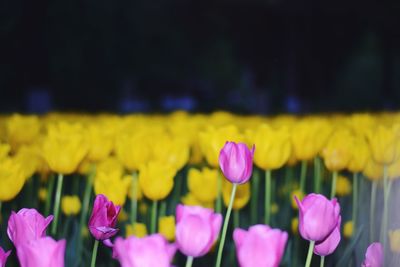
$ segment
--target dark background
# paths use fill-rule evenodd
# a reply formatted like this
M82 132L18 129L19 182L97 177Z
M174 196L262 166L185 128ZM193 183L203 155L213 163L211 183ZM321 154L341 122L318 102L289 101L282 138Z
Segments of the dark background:
M247 113L310 112L398 109L400 105L400 1L343 1L256 0L196 1L172 0L139 1L125 0L72 0L64 1L0 0L0 112L45 112L51 110L78 111L110 111L119 112L142 111L167 111L178 108L207 112L218 108Z

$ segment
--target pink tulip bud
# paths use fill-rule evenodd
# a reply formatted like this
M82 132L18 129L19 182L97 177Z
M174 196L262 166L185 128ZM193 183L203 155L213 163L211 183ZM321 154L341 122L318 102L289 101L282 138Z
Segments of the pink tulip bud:
M383 265L384 254L383 251L383 247L381 243L375 242L377 243L374 243L370 244L366 251L365 258L362 264L362 267L382 267Z
M8 223L7 233L14 246L18 248L19 244L24 244L32 240L35 240L45 236L46 234L46 229L54 217L51 215L45 218L35 209L28 209L24 208L15 213L13 210L9 218Z
M341 221L341 217L339 217L339 220L337 225L330 235L324 240L321 242L316 244L314 248L314 253L320 256L327 256L333 253L336 249L340 242L341 238L340 229Z
M66 241L64 240L56 241L50 237L44 237L28 242L24 244L20 244L17 248L17 254L21 267L64 267L64 257L65 253Z
M214 213L213 210L196 206L185 206L179 204L176 209L176 228L175 235L176 242L180 251L187 256L198 257L205 255L211 248L214 243L218 238L222 222L222 215Z
M122 267L150 267L154 266L161 267L170 267L171 263L176 251L176 246L168 243L162 235L158 234L154 234L143 238L139 238L132 236L126 239L119 237L115 240L113 250L113 257L117 259Z
M7 259L11 252L11 250L6 252L3 250L4 249L0 247L0 267L5 267Z
M224 146L221 150L219 156L219 164L222 171L224 175L230 182L240 184L246 183L250 178L252 173L253 163L253 158L255 147L253 147L250 151L245 143L226 142Z
M117 218L120 211L121 207L113 204L113 202L109 201L106 196L100 194L96 196L91 216L89 220L88 226L91 233L95 239L103 241L115 235L119 231L115 227L117 222Z
M299 231L301 236L305 239L311 241L320 242L326 239L337 226L340 215L340 206L336 199L329 200L324 196L320 194L315 194L313 193L306 196L301 202L295 196L295 199L299 208Z
M278 267L281 261L285 248L288 237L287 233L278 229L272 229L267 225L255 225L250 227L248 231L238 228L234 230L233 237L236 248L236 253L240 267L250 267L254 266L263 267Z

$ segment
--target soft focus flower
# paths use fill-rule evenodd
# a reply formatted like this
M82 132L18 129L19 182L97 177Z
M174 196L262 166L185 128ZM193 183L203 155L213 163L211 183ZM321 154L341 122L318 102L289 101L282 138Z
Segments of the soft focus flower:
M5 143L0 143L0 161L4 160L9 155L10 149L10 145Z
M212 210L196 206L186 206L179 204L176 209L176 221L175 240L180 251L187 256L198 257L205 255L211 248L211 247L218 238L222 222L222 215L214 213Z
M352 155L350 147L351 143L349 142L352 138L351 132L346 129L337 129L331 136L322 152L322 156L324 160L325 165L329 171L338 171L342 170L347 167Z
M314 253L320 256L326 256L332 254L336 249L340 242L341 238L340 230L341 222L341 218L340 216L337 225L334 229L328 236L328 237L321 242L316 244L314 248Z
M35 140L39 134L40 130L40 125L39 118L34 115L29 116L25 115L13 114L8 120L6 125L7 129L8 140L14 151L19 147L19 145L25 144L29 144L35 141Z
M222 171L224 175L230 182L240 184L246 183L250 179L252 172L253 165L254 145L252 149L253 150L249 150L246 144L242 143L226 142L223 148L221 149L219 157L219 164Z
M117 170L115 171L111 171L106 173L102 172L97 174L94 181L94 190L95 194L102 194L106 196L111 201L116 205L123 206L126 200L127 195L130 188L132 178L130 176L126 176L122 177L121 173Z
M183 139L177 137L171 136L164 134L160 134L151 142L153 151L152 159L156 161L162 162L167 165L172 166L174 169L179 170L188 162L189 158L189 145L187 141Z
M0 247L0 267L5 267L6 265L7 259L10 254L11 254L11 250L6 252L3 250L4 249Z
M337 225L338 221L340 217L340 208L339 204L336 199L329 200L324 196L320 194L315 194L313 193L306 196L301 202L295 196L299 209L299 231L301 236L306 240L319 242L324 240L334 229Z
M89 161L98 161L106 159L111 152L114 147L114 137L115 132L113 127L104 121L96 121L89 124L86 129L85 133L88 145L88 152L87 157Z
M292 208L297 210L298 209L298 205L297 204L295 196L296 197L301 201L302 199L303 201L304 196L305 196L302 190L298 189L294 189L296 190L291 191L290 196L291 204Z
M347 167L349 171L354 173L361 172L365 167L370 156L370 152L368 144L363 136L356 136L352 138L351 143L351 147L350 151L351 157Z
M76 195L64 195L61 200L61 207L62 211L66 216L75 215L76 215L80 212L81 208L81 202L78 196Z
M386 164L390 164L394 162L399 155L397 155L397 143L399 138L398 135L398 125L394 125L390 127L379 125L380 126L371 128L367 135L368 140L370 147L373 159L378 163L382 165Z
M354 221L349 221L345 223L343 229L343 235L347 238L348 238L352 237L354 229L353 222Z
M99 240L103 240L108 239L113 236L117 233L118 229L115 228L117 222L117 218L121 208L120 206L115 206L112 202L108 200L106 196L100 194L96 196L94 203L92 212L91 216L89 220L88 227L91 233L95 239Z
M390 248L392 252L396 253L400 253L400 229L395 229L397 230L389 231L389 236Z
M38 148L31 146L21 146L16 154L15 153L14 159L21 167L22 174L25 179L32 177L32 176L38 169L41 163L41 157L40 159Z
M7 233L9 238L13 243L18 250L19 245L29 243L30 241L38 239L46 235L46 229L53 219L53 216L51 215L45 218L35 209L29 209L23 208L16 213L12 211L8 221Z
M146 237L138 238L133 236L126 239L119 237L115 240L113 251L114 257L118 260L122 267L169 267L176 251L175 245L168 244L162 235L154 234Z
M37 239L30 242L20 244L17 249L17 254L19 262L21 267L64 267L64 259L66 244L66 240L56 241L50 237L44 237Z
M395 179L400 177L400 158L399 158L387 167L389 168L387 169L388 173L388 177L391 179ZM399 152L400 150L400 141L399 143Z
M45 202L47 197L47 188L43 187L41 187L40 189L39 187L38 196L39 200L43 202Z
M204 167L201 171L197 169L193 168L189 169L188 174L188 189L199 201L204 202L211 202L215 200L217 196L217 181L219 173L217 169L211 169Z
M21 190L25 182L25 178L21 170L21 166L11 159L7 158L7 159L0 161L0 201L8 201L13 199Z
M173 188L174 182L174 177L176 174L176 170L167 165L160 162L156 162L152 161L147 164L142 166L139 173L139 183L144 195L148 198L152 200L161 200L167 197Z
M184 205L189 206L200 206L205 208L214 209L214 204L216 203L212 201L210 202L203 202L198 199L190 192L187 193L187 194L181 197L181 201Z
M383 175L383 169L382 165L377 163L370 157L367 162L364 168L362 173L369 179L373 181L376 181L382 179Z
M159 218L159 233L165 237L168 241L174 241L175 237L175 217L173 216L165 216Z
M246 206L248 203L250 199L250 184L248 183L244 183L246 184L241 184L237 186L236 192L234 200L232 207L233 210L239 210ZM222 194L224 203L226 207L229 205L230 198L232 190L233 184L227 181L228 180L223 180L222 185Z
M283 255L288 237L287 233L278 229L273 229L266 225L255 225L250 227L248 231L237 228L234 230L233 237L236 248L236 253L240 267L250 267L254 266L263 267L278 267Z
M291 229L293 234L298 234L298 231L299 221L297 217L293 218L292 217L291 224Z
M112 156L110 156L103 160L102 160L96 164L96 176L101 173L104 173L117 172L121 175L123 175L124 170L124 166L122 164L116 157Z
M346 196L350 194L351 194L352 189L352 185L348 178L345 176L340 175L337 177L336 194L338 196Z
M382 244L381 244L377 242L369 245L367 249L365 254L365 258L362 264L362 267L382 267L383 265L384 254Z
M249 131L247 135L251 143L257 144L257 149L254 154L254 161L257 166L264 170L271 170L280 168L286 163L290 156L292 147L289 132L287 127L282 127L275 129L266 124L262 124L254 131Z
M127 225L126 226L126 237L134 236L138 237L142 237L147 236L147 228L146 224L142 223L135 222L135 223Z

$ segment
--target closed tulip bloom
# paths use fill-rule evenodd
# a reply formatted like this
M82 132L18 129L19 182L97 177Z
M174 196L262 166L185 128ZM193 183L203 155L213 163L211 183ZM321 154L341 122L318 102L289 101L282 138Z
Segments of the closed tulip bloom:
M88 148L88 152L87 156L88 160L92 162L97 162L106 159L111 152L114 147L115 131L113 125L109 125L110 123L106 121L98 120L88 125L85 133L87 136Z
M175 240L180 251L187 256L196 257L200 257L208 253L212 246L218 238L222 222L222 215L214 213L212 210L196 206L185 206L179 204L176 209L176 219Z
M138 238L133 236L126 239L119 237L115 240L113 251L113 257L117 259L122 267L170 267L171 263L176 251L175 245L169 244L167 242L162 235L154 234L146 237Z
M383 175L383 169L382 165L377 163L370 157L367 162L362 172L369 180L376 181L382 179Z
M246 183L250 179L252 172L253 165L254 145L251 151L245 143L226 142L223 148L221 149L219 157L219 164L222 171L224 175L230 182L240 184Z
M325 164L328 170L333 171L338 171L342 170L347 167L352 155L350 147L351 143L349 141L353 137L350 132L346 129L337 129L332 135L329 139L327 144L322 152L322 156Z
M22 171L22 167L14 160L10 158L6 157L6 158L0 161L0 201L7 201L11 200L16 197L19 192L21 191L23 186L25 182L24 172Z
M382 267L383 265L383 260L384 256L383 247L381 243L377 242L369 245L369 247L367 248L364 260L361 266L364 267Z
M365 167L370 156L370 152L368 144L366 141L364 136L354 136L356 137L352 138L351 144L351 148L350 152L351 154L351 158L348 164L348 170L354 173L361 172Z
M111 201L108 201L107 197L101 194L96 196L93 207L92 213L89 222L88 226L91 233L95 239L100 240L104 240L108 239L113 236L117 233L118 229L115 228L117 222L117 218L120 211L122 207L114 205Z
M341 217L340 217L337 225L335 228L327 238L321 242L316 244L314 248L314 253L320 256L327 256L333 253L336 249L340 242L341 238L340 229L341 221Z
M21 267L64 267L64 259L66 244L66 240L56 241L50 237L43 237L36 240L26 243L20 244L17 249L17 254L19 262Z
M66 195L62 197L61 202L61 208L63 213L67 216L76 215L80 212L81 208L81 202L78 196L76 195Z
M28 209L24 208L15 213L13 210L8 221L7 233L9 238L18 249L19 245L22 244L29 243L30 241L38 239L46 236L46 229L50 223L53 219L53 216L51 215L45 218L35 209Z
M4 249L0 247L0 267L5 267L7 260L7 259L11 252L11 250L6 252L3 250Z
M187 163L189 159L190 149L188 141L182 138L178 138L177 136L172 136L165 134L161 134L152 141L152 151L153 149L152 160L159 161L171 166L177 170L180 170Z
M250 227L248 231L238 228L234 230L233 237L236 248L236 253L240 267L251 267L255 266L260 267L278 267L281 261L285 248L288 237L287 233L278 229L273 229L266 225L255 225Z
M102 194L106 196L111 201L116 205L120 205L123 206L126 200L129 188L131 184L132 176L122 176L118 169L114 171L102 172L97 174L94 181L94 190L95 194Z
M14 151L22 144L28 144L34 142L38 136L40 132L40 126L41 128L40 122L38 117L34 115L28 116L24 115L14 114L7 121L6 127L8 139Z
M339 204L336 199L329 200L324 196L320 194L315 194L313 193L306 196L301 202L295 197L297 203L299 208L299 231L301 236L305 239L309 241L313 241L318 242L322 241L328 237L337 225L338 221L340 217L340 208Z
M159 233L165 237L168 241L173 241L175 238L175 217L173 216L165 216L159 218Z
M188 176L188 189L199 201L204 202L211 202L216 200L217 194L217 181L219 173L217 169L211 169L204 167L201 171L197 169L193 168L189 169Z
M380 164L390 164L394 162L398 157L397 147L398 139L399 125L394 125L391 127L380 125L371 129L367 134L368 141L370 146L371 153L374 160L375 161Z

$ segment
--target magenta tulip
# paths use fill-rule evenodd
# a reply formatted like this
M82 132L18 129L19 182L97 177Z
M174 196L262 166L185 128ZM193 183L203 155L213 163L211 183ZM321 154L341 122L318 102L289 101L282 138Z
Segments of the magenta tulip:
M222 171L224 175L230 182L238 184L242 184L247 182L250 178L252 173L253 163L253 158L255 146L250 150L245 143L226 142L224 146L221 150L219 156L219 164Z
M38 239L28 242L24 244L20 244L17 249L17 254L21 267L64 267L64 257L65 253L66 241L64 240L56 241L50 237L43 237Z
M306 196L301 202L295 196L295 199L299 208L299 231L301 236L305 239L311 241L320 242L326 239L330 235L337 225L340 217L340 206L336 199L329 200L324 196L320 194L315 194L313 193Z
M196 206L186 206L179 204L176 209L176 229L175 233L177 246L181 252L187 256L194 257L199 257L205 255L211 248L214 243L217 239L219 234L222 222L222 215L213 212L213 210Z
M46 236L46 229L50 223L53 219L53 216L51 215L45 218L35 209L28 209L24 208L15 213L13 210L9 218L8 223L7 233L10 239L18 250L19 244L24 244L29 242L29 241L38 239Z
M251 226L248 231L243 230L239 228L235 229L233 235L234 242L235 242L237 258L241 267L250 267L254 266L261 267L278 267L281 261L285 248L288 237L287 233L278 229L273 229L266 225L260 225Z
M115 228L117 222L117 218L120 211L121 207L113 204L113 202L109 201L106 196L100 194L96 196L91 216L89 220L88 226L91 233L96 240L102 241L108 239L116 234L119 230Z
M381 243L375 242L377 243L372 243L367 249L365 256L365 258L362 264L362 267L379 267L383 266L383 262L384 256L383 251L383 247Z
M316 244L314 248L314 253L320 256L327 256L333 253L336 249L340 242L341 238L340 230L341 222L341 217L339 217L339 220L337 225L330 235L324 240L321 242Z
M4 249L0 247L0 267L5 267L7 260L7 259L11 252L11 250L6 252L3 250Z
M126 239L119 237L115 240L113 250L113 257L117 259L122 267L151 267L155 266L160 267L170 267L171 263L176 251L176 246L168 243L162 235L158 234L154 234L143 238L139 238L132 236Z

